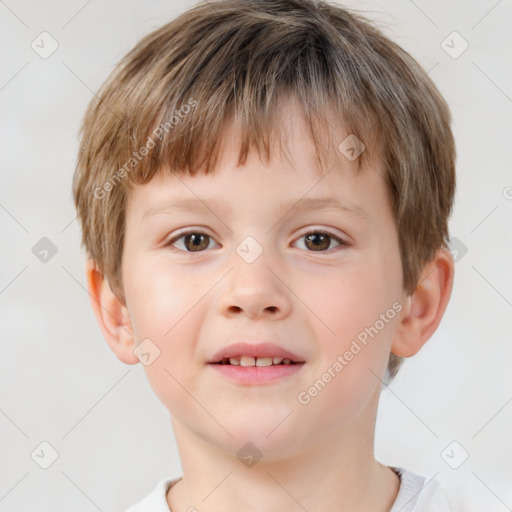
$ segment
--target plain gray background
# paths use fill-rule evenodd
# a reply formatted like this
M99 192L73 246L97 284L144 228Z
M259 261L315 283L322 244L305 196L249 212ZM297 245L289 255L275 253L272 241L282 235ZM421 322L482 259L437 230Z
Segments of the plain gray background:
M83 253L71 193L79 124L90 99L117 62L144 35L183 12L196 2L151 1L28 1L0 0L0 49L1 155L0 220L2 232L0 291L2 329L0 363L0 511L37 510L43 512L70 509L80 512L122 510L148 494L160 479L182 475L168 414L149 388L141 365L127 366L118 361L105 342L94 317L86 290ZM453 113L458 152L458 191L450 228L458 253L453 294L441 326L421 352L406 363L389 389L383 392L377 427L376 452L382 462L407 468L442 480L465 480L488 500L490 511L511 510L512 346L512 246L511 241L512 211L512 69L508 51L512 46L512 2L491 0L466 2L394 0L383 2L345 2L347 6L364 11L424 66L447 100ZM44 236L56 247L44 263L35 255ZM40 56L56 44L54 54Z

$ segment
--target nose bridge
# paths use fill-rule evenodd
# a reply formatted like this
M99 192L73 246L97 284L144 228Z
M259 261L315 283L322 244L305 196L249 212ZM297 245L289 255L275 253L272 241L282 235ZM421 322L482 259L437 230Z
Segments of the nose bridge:
M276 319L288 315L291 307L289 294L282 280L278 277L280 268L278 257L271 247L266 247L253 236L249 234L234 249L230 262L232 270L229 274L219 302L222 314L226 315L243 314L253 317L269 316Z

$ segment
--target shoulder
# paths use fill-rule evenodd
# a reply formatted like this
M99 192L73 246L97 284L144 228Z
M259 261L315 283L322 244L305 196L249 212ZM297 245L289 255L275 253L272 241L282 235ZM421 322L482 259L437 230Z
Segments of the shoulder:
M126 512L171 512L167 503L166 495L170 486L177 482L181 477L161 480L156 486L151 493L125 511Z
M401 468L393 468L400 476L401 484L396 500L390 512L469 512L494 511L497 503L492 504L491 497L486 493L476 492L475 486L471 484L469 475L442 473L437 473L433 476L423 476Z

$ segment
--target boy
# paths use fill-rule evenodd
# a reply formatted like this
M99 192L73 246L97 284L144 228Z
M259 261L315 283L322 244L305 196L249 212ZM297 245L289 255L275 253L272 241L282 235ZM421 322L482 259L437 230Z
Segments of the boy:
M127 365L142 362L152 388L169 411L183 469L183 477L164 480L131 511L235 511L441 511L453 509L440 486L406 470L384 466L375 460L373 447L376 415L382 383L394 378L402 359L416 354L439 326L451 294L455 265L446 244L455 188L455 150L448 107L431 80L412 57L360 17L334 4L304 0L223 0L200 4L143 39L121 62L90 105L85 118L73 191L88 256L86 271L92 306L104 336L116 356Z

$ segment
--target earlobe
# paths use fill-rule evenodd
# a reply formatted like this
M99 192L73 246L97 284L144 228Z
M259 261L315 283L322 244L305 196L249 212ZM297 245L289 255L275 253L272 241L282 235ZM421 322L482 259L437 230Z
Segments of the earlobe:
M454 275L454 262L451 254L448 249L442 248L437 251L433 260L425 266L420 277L418 285L412 295L407 296L406 303L399 320L391 348L392 353L401 357L410 357L418 352L433 334L437 328L443 316L452 292Z
M135 341L130 319L127 308L120 301L112 291L102 272L98 269L93 260L88 259L86 263L86 270L87 284L90 297L91 305L103 335L109 346L116 356L123 362L127 364L135 364L140 361L133 352Z

